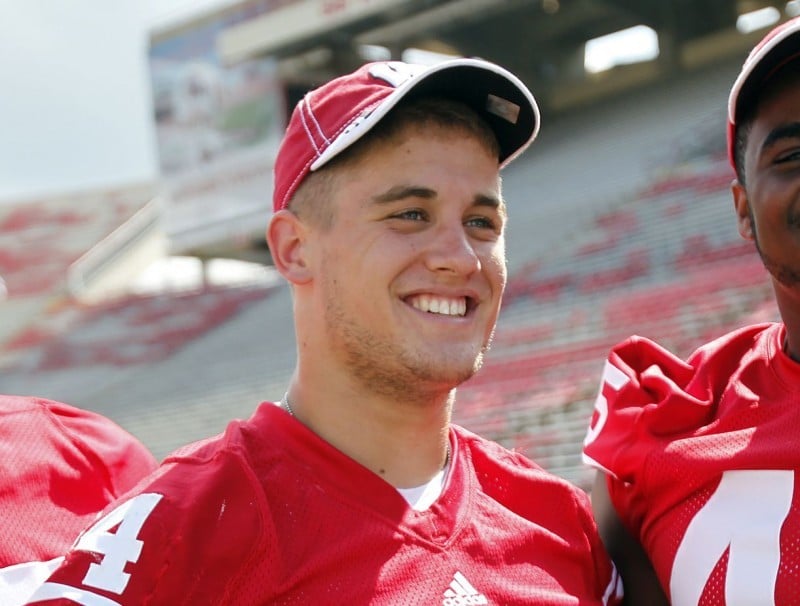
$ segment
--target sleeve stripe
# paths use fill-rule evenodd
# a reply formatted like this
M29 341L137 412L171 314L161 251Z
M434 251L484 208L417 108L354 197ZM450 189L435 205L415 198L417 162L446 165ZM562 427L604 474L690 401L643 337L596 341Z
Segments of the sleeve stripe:
M30 600L30 604L42 601L61 599L66 599L82 606L120 606L119 603L89 591L79 589L59 583L48 582L43 584L35 593Z
M600 471L618 480L619 479L617 475L590 456L584 452L583 452L581 456L583 464L590 467Z
M24 604L40 585L44 583L61 562L64 559L60 557L46 562L29 562L16 564L0 569L0 602L5 606L14 606Z
M616 568L612 563L612 572L610 580L603 597L603 605L617 604L620 601L624 595L622 580Z

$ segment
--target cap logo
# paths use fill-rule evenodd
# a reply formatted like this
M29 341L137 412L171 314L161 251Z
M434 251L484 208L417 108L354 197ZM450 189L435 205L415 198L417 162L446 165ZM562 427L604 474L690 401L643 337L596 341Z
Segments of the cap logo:
M338 137L348 137L352 131L356 131L359 130L362 124L373 112L373 108L368 108L370 109L365 110L354 120L346 127Z
M370 67L369 72L371 76L384 81L393 87L396 88L408 81L424 70L423 66L401 63L403 62L381 62Z

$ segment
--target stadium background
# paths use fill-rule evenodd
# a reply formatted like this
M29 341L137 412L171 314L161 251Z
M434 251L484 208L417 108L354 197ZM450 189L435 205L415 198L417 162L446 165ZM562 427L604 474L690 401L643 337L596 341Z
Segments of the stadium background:
M543 113L543 128L538 142L505 172L504 189L509 205L509 284L492 349L481 372L460 389L455 421L529 455L549 469L586 488L589 476L579 456L605 355L612 344L633 333L655 338L684 356L706 340L740 324L778 318L767 277L752 246L738 237L729 189L732 174L725 157L725 109L727 93L746 54L771 24L747 31L748 17L788 18L800 11L797 2L704 0L246 0L152 31L149 56L161 178L102 190L75 192L0 206L0 272L8 292L0 305L0 391L54 398L106 414L138 436L159 458L184 443L220 432L230 418L247 417L260 401L281 398L295 359L289 291L271 269L262 235L270 213L271 161L289 110L306 89L376 56L400 58L407 49L485 57L513 70L533 89ZM658 56L597 71L586 70L587 41L641 25L657 33ZM163 279L142 286L141 273L155 263L169 266L173 257L196 259L198 281ZM220 259L251 263L243 272Z

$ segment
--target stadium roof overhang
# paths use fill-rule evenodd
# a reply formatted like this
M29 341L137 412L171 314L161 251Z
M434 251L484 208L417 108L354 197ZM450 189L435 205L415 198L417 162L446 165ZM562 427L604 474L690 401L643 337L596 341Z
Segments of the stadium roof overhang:
M405 48L419 48L469 56L481 56L513 70L535 90L542 103L556 109L577 105L589 99L664 76L669 71L715 60L714 53L741 52L753 42L734 35L736 18L740 12L781 3L768 0L376 0L362 1L300 0L287 3L272 11L224 30L217 38L217 50L223 62L234 63L255 57L269 55L280 59L283 80L309 86L349 70L365 60L358 50L363 45L384 46L397 58ZM588 88L583 62L586 41L637 25L647 25L658 33L662 54L650 64L620 68L610 75L595 78Z

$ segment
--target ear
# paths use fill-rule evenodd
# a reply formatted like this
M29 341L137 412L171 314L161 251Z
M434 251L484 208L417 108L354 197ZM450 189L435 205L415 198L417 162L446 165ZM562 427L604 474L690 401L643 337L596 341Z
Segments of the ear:
M279 211L273 215L267 228L266 237L275 268L292 284L303 284L310 281L312 274L309 268L307 257L307 229L303 222L291 211L285 209Z
M738 229L741 236L748 240L754 240L753 229L748 197L744 186L737 180L733 180L731 187L735 210L737 217Z

